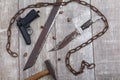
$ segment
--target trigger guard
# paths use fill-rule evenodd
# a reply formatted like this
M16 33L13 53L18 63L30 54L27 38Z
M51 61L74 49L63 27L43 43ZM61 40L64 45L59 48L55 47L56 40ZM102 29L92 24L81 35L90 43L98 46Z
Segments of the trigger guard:
M27 31L29 35L32 35L33 31L31 28L27 28Z

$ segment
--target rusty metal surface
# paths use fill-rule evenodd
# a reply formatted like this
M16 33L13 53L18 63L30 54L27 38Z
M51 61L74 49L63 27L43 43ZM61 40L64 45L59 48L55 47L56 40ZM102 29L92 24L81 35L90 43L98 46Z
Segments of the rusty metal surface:
M78 31L77 30L77 29L68 35L61 41L53 48L49 51L56 51L61 49L68 45L68 44L78 36L82 34ZM84 30L89 27L91 27L89 26L93 24L93 21L90 19L86 22L80 27L78 27L82 29L80 30Z
M77 71L71 67L70 60L69 61L71 54L72 54L83 48L94 41L95 40L102 36L108 29L109 27L108 22L105 16L94 6L93 6L90 4L84 1L78 0L72 0L65 2L51 3L40 3L42 2L38 3L29 5L27 7L23 8L16 13L15 16L14 15L10 21L7 33L8 38L7 39L6 49L9 54L14 57L17 57L18 55L18 54L10 49L11 45L11 32L12 34L11 29L13 24L18 16L23 13L26 9L31 8L38 8L50 6L60 6L60 5L64 6L72 2L76 2L87 7L89 7L89 8L100 16L101 16L101 20L103 21L105 25L102 31L98 32L97 34L92 37L87 41L81 44L75 48L71 50L69 50L66 56L65 62L68 69L75 75L77 75L83 73L83 68L81 67L79 71ZM88 67L90 65L89 63ZM92 68L87 68L90 69ZM84 62L83 64L85 64Z
M53 80L57 80L55 73L55 71L50 61L51 60L46 60L45 63L49 72L49 74L55 79Z
M50 14L44 26L44 28L39 37L33 49L27 62L24 68L24 70L25 70L33 66L35 63L37 59L37 58L39 55L41 51L46 40L48 34L51 28L57 13L58 13L58 11L60 7L61 6L54 6L53 9L52 9Z
M79 35L80 35L76 30L74 31L68 35L61 41L53 48L49 51L55 51L59 50L63 48L67 45L74 39Z

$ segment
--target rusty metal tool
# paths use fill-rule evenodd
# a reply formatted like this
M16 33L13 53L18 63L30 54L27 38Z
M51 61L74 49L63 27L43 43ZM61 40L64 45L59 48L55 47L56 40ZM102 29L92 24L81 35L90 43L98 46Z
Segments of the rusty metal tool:
M74 48L68 51L66 55L65 62L66 66L71 73L77 76L79 74L83 73L83 70L86 68L83 66L87 66L88 70L89 69L95 68L90 65L94 65L94 63L92 64L86 63L86 60L84 63L84 60L81 64L80 70L78 71L77 71L72 67L70 63L70 59L71 55L75 54L76 52L87 46L91 43L99 38L105 34L109 28L108 20L107 19L104 14L99 11L96 7L82 0L83 1L79 0L69 0L71 1L67 1L58 3L47 3L39 2L35 4L28 5L28 6L19 10L18 11L10 20L7 32L7 40L6 49L9 54L13 57L17 57L18 55L17 53L12 50L11 49L11 40L12 30L11 32L12 26L19 15L20 15L26 10L30 8L40 8L44 7L53 6L53 5L55 6L59 5L58 6L62 4L62 6L66 6L67 4L72 2L76 2L81 5L82 5L91 9L91 11L95 12L97 15L101 17L101 20L104 24L104 28L90 38L86 41Z
M77 29L68 35L61 41L53 48L49 51L55 51L59 50L63 48L67 45L79 35L81 35L82 32L86 29L90 27L90 25L91 25L96 22L97 21L101 19L98 19L94 22L90 19L88 21L83 24L80 28L78 27L76 27Z
M55 6L53 6L53 9L52 9L50 14L44 26L44 28L41 33L35 45L29 58L24 68L24 70L25 70L33 66L35 63L37 59L37 58L41 51L45 42L49 32L52 27L52 25L54 21L59 9L61 5L57 6L59 5ZM61 1L63 0L57 0L56 3Z
M50 61L48 60L45 61L45 62L47 69L44 70L33 75L25 79L26 80L38 80L40 78L45 76L49 74L55 79L53 80L57 80L54 69Z

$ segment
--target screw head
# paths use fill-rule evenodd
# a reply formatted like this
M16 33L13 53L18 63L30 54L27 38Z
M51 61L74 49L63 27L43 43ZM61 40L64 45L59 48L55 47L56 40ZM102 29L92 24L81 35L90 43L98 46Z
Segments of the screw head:
M56 40L56 37L54 36L51 38L54 40Z
M27 57L27 52L25 52L23 56L26 57Z
M72 18L67 18L67 22L71 22L72 20Z
M58 58L58 61L61 61L61 58Z
M45 27L43 26L39 27L42 29Z

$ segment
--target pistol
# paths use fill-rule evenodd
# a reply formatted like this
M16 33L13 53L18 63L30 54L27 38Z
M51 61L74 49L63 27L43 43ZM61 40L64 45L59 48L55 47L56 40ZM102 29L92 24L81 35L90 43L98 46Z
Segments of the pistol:
M38 13L39 13L39 11L35 11L33 8L24 18L19 17L17 21L17 25L20 31L21 32L24 39L27 45L30 45L31 43L30 32L29 31L33 29L30 29L30 23L37 18L40 17Z

